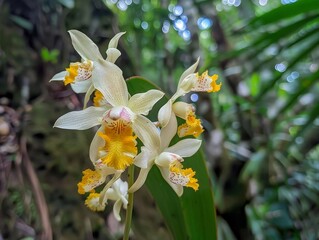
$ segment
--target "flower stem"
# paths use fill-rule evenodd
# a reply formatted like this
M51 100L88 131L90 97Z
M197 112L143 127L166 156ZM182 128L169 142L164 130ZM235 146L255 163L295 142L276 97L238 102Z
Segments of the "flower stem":
M123 240L129 240L129 235L131 227L132 218L133 204L133 194L135 193L129 193L128 196L128 203L126 212L125 227L124 233ZM134 165L131 165L128 169L128 182L129 188L133 185L134 179Z

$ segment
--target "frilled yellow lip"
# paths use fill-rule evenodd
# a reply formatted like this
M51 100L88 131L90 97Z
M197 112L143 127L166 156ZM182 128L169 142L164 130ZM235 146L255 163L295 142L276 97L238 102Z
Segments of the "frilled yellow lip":
M137 137L133 135L133 131L130 123L127 122L121 119L112 122L104 126L104 132L99 132L98 134L105 142L104 146L99 150L107 154L101 158L103 163L109 167L112 167L117 170L124 170L133 163L133 159L137 154L136 139Z
M81 63L81 62L70 63L69 68L66 68L67 73L65 77L64 82L65 85L73 83L76 81L84 81L89 79L92 75L93 65L92 61L88 61L90 60Z
M178 136L181 137L192 135L195 137L199 137L202 132L204 131L202 126L201 123L200 119L197 119L194 112L191 110L190 109L187 113L186 119L186 123L183 124L178 127Z
M195 84L195 85L192 89L192 91L203 92L216 92L220 91L222 84L217 84L216 81L218 80L218 76L219 75L215 74L211 76L208 75L208 71L206 71L200 75L197 72L196 75L197 80Z
M83 171L83 176L81 182L78 183L78 193L80 194L84 194L91 191L95 188L105 182L105 177L97 171L96 170L86 169L87 170Z
M85 205L91 209L93 211L103 211L105 209L106 203L100 202L100 195L101 194L93 192L95 193L90 193L86 200L85 201Z
M195 178L194 177L196 173L191 168L183 169L183 168L182 164L178 163L179 164L172 164L169 169L170 172L169 177L170 181L175 184L181 185L187 187L193 188L196 192L197 191L199 187L198 180Z

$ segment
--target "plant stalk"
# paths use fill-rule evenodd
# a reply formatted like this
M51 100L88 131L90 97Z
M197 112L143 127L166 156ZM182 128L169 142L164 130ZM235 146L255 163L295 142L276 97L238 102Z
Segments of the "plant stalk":
M129 193L128 196L128 203L126 212L125 227L124 233L123 240L129 240L129 235L131 227L132 218L133 204L133 197L134 193ZM133 185L134 179L134 165L131 165L128 169L128 182L129 188Z

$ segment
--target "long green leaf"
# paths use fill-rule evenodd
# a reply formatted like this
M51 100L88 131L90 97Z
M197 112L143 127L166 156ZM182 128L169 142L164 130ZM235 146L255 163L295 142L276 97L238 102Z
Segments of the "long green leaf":
M297 32L301 29L305 29L305 27L311 24L317 25L319 21L319 14L313 14L315 15L310 15L281 27L274 31L263 33L255 37L251 43L246 46L242 48L237 50L231 51L220 57L220 59L226 59L236 57L240 55L247 55L245 58L250 59L257 55L255 54L261 52L272 44L279 43L282 39L286 39Z
M268 93L276 83L285 73L286 71L290 69L298 63L300 62L300 60L308 56L313 50L319 46L319 39L316 39L318 40L313 42L300 51L299 51L297 55L295 55L289 63L285 71L285 72L277 73L275 77L268 82L262 89L262 90L259 95L258 95L254 101L257 102L258 102L262 99L264 95Z
M260 27L264 27L270 24L276 23L280 21L306 13L314 12L318 12L319 10L318 5L318 1L316 0L300 0L297 2L292 4L284 5L283 5L268 12L260 16L253 18L248 24L245 29L248 30L248 29L255 30L255 29Z
M304 78L299 80L301 84L300 89L295 93L290 96L287 101L278 111L278 112L272 120L272 125L274 126L275 124L284 113L291 108L296 101L304 94L308 92L311 87L316 83L319 77L319 71L318 71L313 74Z
M213 240L217 239L216 222L214 203L212 188L210 180L205 163L203 153L199 151L193 157L187 158L183 164L186 167L191 167L196 173L200 186L198 191L194 191L190 189L185 189L183 196L179 198L176 194L164 180L156 166L155 165L149 174L146 184L162 213L168 227L171 231L174 239L179 240L191 239L189 240L206 239ZM157 88L154 84L144 79L137 77L132 77L127 82L130 94L134 94L139 92L143 92L152 89ZM158 108L169 99L161 99L161 102L154 107L150 114L150 119L156 120Z
M288 43L284 43L280 46L279 47L277 54L278 55L283 52L288 50L292 47L296 45L301 42L308 40L314 36L312 35L318 35L319 31L319 26L317 26L310 29L305 33L303 33L300 37L299 35L294 39L291 41L286 42ZM272 61L273 61L274 57L272 56L269 57L260 61L256 61L251 71L254 72L262 68L267 64ZM255 53L257 52L259 51L255 51Z

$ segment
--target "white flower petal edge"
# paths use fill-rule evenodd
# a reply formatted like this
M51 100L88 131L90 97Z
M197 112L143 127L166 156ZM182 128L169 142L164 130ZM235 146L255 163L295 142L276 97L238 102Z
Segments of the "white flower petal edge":
M54 75L50 81L48 82L55 81L62 81L64 80L67 73L67 71L64 71L60 72Z
M158 90L150 90L144 93L139 93L132 96L129 100L128 105L131 110L137 114L140 114L147 115L152 108L155 104L157 102L164 96L164 93Z
M88 129L101 123L100 120L101 116L105 113L106 109L105 108L95 107L90 107L88 108L80 111L76 111L70 112L62 116L55 122L54 127L65 129L82 130Z
M73 91L77 93L83 93L87 92L87 91L90 87L92 85L92 81L89 80L89 79L86 81L84 81L72 83L70 84Z
M119 198L114 204L113 208L113 212L114 216L117 221L121 221L120 212L122 206L122 202Z
M91 83L89 87L86 91L85 98L84 96L83 108L84 110L87 106L87 104L90 99L91 94L95 91L95 89L92 83Z
M136 117L133 123L133 130L137 136L143 143L146 148L150 149L154 149L155 152L157 150L156 149L160 147L160 141L159 132L155 125L148 119L145 117L141 115L136 115Z
M172 112L171 115L170 119L168 123L165 127L161 129L160 135L160 139L161 145L160 150L162 151L169 146L170 143L172 139L176 134L177 130L177 121L174 112Z
M142 187L142 186L145 182L149 172L151 170L152 164L151 165L151 166L147 168L143 169L140 170L138 177L132 186L130 187L129 192L132 193L136 191Z
M111 62L113 63L118 59L121 54L121 52L117 49L119 38L125 34L125 32L121 32L117 34L110 40L107 51L106 52L107 56L106 60Z
M114 48L110 48L106 50L107 57L106 60L110 62L115 63L116 60L121 56L121 52L118 49Z
M172 100L170 99L164 106L163 105L159 111L158 115L158 119L162 127L166 127L166 126L168 123L169 122L172 111Z
M122 36L127 32L121 32L119 33L118 33L111 39L109 43L108 48L117 48L119 39L122 37L120 36Z
M198 58L196 62L186 70L184 71L179 80L178 87L178 89L180 85L185 78L189 75L195 72L196 69L199 63L200 58Z
M103 146L104 144L104 140L97 134L102 131L103 131L103 126L101 126L95 134L93 139L90 145L89 154L90 159L94 166L96 165L96 162L99 158L98 154L99 148Z
M178 142L174 145L166 149L165 148L165 152L170 152L178 155L182 157L189 157L195 154L199 149L202 141L197 139L185 139Z
M82 59L87 60L95 61L99 59L102 59L102 57L97 46L96 45L92 40L83 33L77 30L70 30L68 31L71 37L73 48L78 52Z
M113 213L116 219L119 221L121 220L120 213L120 211L123 204L125 209L128 203L127 198L128 185L127 182L123 181L120 178L114 182L111 188L106 191L105 196L104 196L106 200L109 199L115 201L116 201L113 207Z
M115 182L119 179L123 171L116 171L115 169L115 172L112 178L104 187L100 194L100 203L107 202L108 196L107 192L108 192L109 189L114 183ZM108 169L110 169L109 167Z
M163 177L168 184L169 184L179 197L182 196L183 192L183 187L182 185L178 185L171 182L169 178L169 173L170 173L168 168L159 167L158 165L160 171Z
M128 100L128 92L126 84L124 79L122 73L121 69L114 64L103 60L99 60L94 66L95 70L92 76L92 80L95 88L100 91L103 95L106 101L110 103L113 106L127 106Z
M149 159L155 158L155 154L147 148L143 146L142 148L141 146L141 151L134 159L134 165L135 165L140 168L147 168L149 165Z

